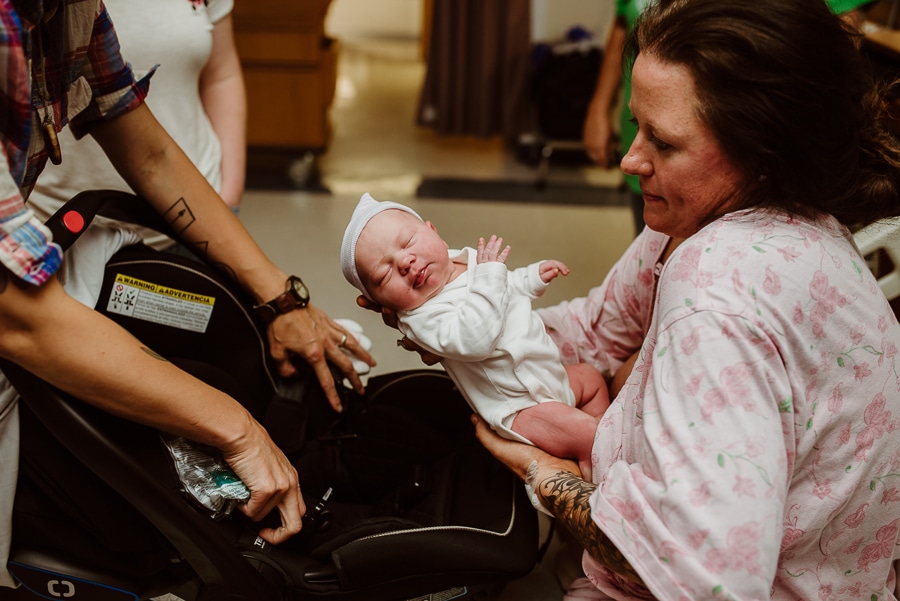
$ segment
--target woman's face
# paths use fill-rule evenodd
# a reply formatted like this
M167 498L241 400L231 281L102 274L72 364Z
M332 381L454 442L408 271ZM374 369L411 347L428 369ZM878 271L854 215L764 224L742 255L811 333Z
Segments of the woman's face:
M644 203L643 217L648 226L654 230L678 238L688 237L716 218L738 208L737 192L743 176L726 157L710 130L698 115L698 105L692 73L684 66L662 62L651 55L640 53L633 66L630 108L638 127L637 137L620 163L624 172L639 177Z

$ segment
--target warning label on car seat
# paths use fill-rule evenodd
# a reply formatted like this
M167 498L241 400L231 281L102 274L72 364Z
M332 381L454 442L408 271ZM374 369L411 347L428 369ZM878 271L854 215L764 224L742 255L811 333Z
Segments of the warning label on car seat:
M134 278L118 273L107 305L107 312L129 316L138 319L191 331L202 333L206 331L216 298L180 290Z

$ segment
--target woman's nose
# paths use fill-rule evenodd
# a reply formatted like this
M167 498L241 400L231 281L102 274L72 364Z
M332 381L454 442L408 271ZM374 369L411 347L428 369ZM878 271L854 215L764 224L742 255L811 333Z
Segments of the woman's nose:
M631 146L628 151L623 157L620 162L620 166L623 172L629 175L642 176L649 176L652 172L652 165L644 156L636 140Z

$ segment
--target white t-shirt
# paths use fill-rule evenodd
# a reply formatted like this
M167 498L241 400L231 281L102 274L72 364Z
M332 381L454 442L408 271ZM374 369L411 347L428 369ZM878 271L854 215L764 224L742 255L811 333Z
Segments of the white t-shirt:
M198 85L200 74L209 58L213 42L213 25L231 13L234 0L209 0L208 4L187 0L107 0L105 4L113 22L120 42L122 53L139 77L158 64L146 103L159 121L216 190L220 190L222 151L221 146L201 103ZM48 164L27 202L43 222L63 203L84 190L97 189L132 190L115 170L98 144L89 136L77 141L67 127L59 136L63 159L60 165ZM143 237L153 246L160 248L170 244L166 238L149 232Z

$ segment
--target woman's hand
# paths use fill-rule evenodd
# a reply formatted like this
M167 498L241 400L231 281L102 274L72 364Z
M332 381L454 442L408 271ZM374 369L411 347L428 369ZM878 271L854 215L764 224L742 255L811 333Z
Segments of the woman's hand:
M590 498L598 486L584 480L576 463L570 460L560 459L530 445L505 439L493 432L485 421L477 415L473 415L472 420L476 428L476 436L489 452L521 479L532 487L541 503L574 535L592 557L608 568L632 582L643 585L641 578L625 558L600 529L591 517Z
M487 423L479 415L473 415L472 420L475 425L477 438L488 451L524 482L533 485L532 481L541 474L555 474L559 472L567 472L581 479L581 473L576 462L556 457L534 446L503 438L494 432Z
M251 498L240 506L241 511L254 521L258 521L277 508L281 517L281 528L263 528L258 534L271 544L279 544L300 531L306 508L299 486L297 471L258 423L252 422L247 434L228 449L222 449L225 460L251 491Z
M275 361L281 376L288 377L296 374L297 370L291 361L294 356L298 356L308 362L313 369L332 407L338 412L342 411L340 398L328 361L338 368L360 394L364 393L364 386L349 356L342 352L342 347L350 352L353 356L371 366L375 366L375 360L360 344L358 340L314 305L310 304L304 308L291 311L275 318L267 329L271 355Z
M583 128L583 142L585 146L585 151L594 163L600 167L607 169L616 166L616 159L618 143L613 133L609 117L608 106L595 100L589 106Z

